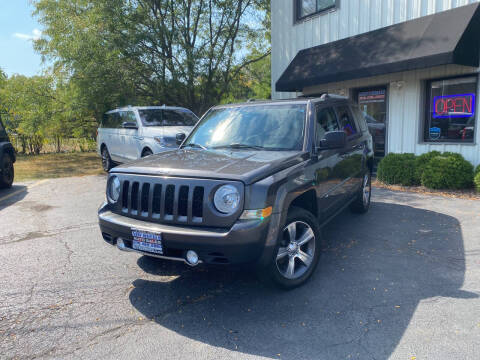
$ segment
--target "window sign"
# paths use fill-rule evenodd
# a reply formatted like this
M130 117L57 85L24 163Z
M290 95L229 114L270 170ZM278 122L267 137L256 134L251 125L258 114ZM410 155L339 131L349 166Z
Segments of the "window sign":
M374 103L381 102L385 102L386 93L386 89L378 89L380 90L364 91L359 92L358 97L358 102L362 104Z
M463 94L461 95L456 95L438 96L434 97L433 105L434 103L433 116L435 118L442 118L469 117L474 116L475 108L475 94Z
M424 141L429 142L438 142L471 143L474 141L474 134L476 119L476 111L477 77L472 76L449 79L437 80L427 82L427 108L424 129Z

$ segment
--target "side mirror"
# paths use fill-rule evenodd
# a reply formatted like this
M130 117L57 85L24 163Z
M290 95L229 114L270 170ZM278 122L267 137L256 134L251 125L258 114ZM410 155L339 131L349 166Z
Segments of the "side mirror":
M185 139L186 138L186 134L184 133L177 133L176 136L176 143L177 145L181 145Z
M138 129L137 123L135 122L123 122L122 125L123 128L128 129Z
M347 136L345 132L343 131L334 131L330 132L327 132L324 137L320 142L320 148L321 150L326 149L336 149L343 148L346 146L347 140Z

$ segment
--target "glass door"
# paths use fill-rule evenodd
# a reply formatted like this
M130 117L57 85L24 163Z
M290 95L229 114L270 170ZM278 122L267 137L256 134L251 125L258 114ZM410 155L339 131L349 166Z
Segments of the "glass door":
M357 90L357 94L356 99L359 105L360 109L366 117L368 128L373 138L374 146L375 158L379 160L385 156L386 142L387 110L387 88L385 86L381 87L361 89Z

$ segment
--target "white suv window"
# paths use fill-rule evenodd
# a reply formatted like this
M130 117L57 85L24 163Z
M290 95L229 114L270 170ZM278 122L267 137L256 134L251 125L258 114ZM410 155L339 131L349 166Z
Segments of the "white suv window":
M118 127L122 127L122 125L124 122L137 123L135 113L132 111L123 111L119 113L120 121L120 126Z

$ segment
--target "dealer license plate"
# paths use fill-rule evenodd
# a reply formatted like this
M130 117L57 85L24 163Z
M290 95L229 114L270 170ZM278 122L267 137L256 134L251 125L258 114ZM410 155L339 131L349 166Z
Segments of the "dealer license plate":
M158 254L163 254L162 237L161 233L156 233L148 231L136 229L132 229L132 238L133 236L132 248L136 250Z

